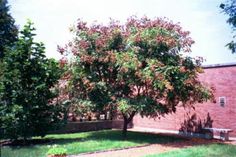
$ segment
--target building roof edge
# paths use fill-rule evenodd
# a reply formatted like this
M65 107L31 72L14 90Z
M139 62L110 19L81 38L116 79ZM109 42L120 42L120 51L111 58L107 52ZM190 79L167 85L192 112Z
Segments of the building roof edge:
M225 67L229 67L236 66L236 62L231 62L233 63L224 63L216 64L202 65L202 66L204 69L213 68Z

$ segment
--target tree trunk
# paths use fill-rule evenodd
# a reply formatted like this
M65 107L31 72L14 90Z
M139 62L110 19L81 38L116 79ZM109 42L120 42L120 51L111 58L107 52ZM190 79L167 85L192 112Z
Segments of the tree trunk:
M127 130L129 122L128 122L127 118L124 117L124 120L122 134L123 138L126 138L127 136Z
M124 121L123 126L122 134L123 138L126 138L127 136L127 131L128 125L132 120L136 112L134 110L129 116L128 118L126 115L127 114L122 114L123 116Z

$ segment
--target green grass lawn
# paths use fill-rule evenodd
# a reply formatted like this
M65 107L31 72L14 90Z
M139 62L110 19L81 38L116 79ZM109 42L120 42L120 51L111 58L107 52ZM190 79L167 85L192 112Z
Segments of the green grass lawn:
M83 133L65 134L61 134L49 135L43 138L43 140L48 140L48 142L43 144L36 144L28 146L3 146L1 149L1 153L2 157L45 157L46 152L52 147L61 147L66 149L69 154L77 154L87 152L91 152L101 150L105 150L117 148L121 148L141 145L157 143L161 143L174 142L179 141L184 139L169 136L165 136L161 135L144 133L132 132L128 132L127 140L123 140L121 136L121 131L111 130L103 130L105 131L89 132Z
M196 146L189 148L182 149L165 153L154 155L150 155L145 157L236 157L236 147L235 145L219 144L210 144L208 145Z

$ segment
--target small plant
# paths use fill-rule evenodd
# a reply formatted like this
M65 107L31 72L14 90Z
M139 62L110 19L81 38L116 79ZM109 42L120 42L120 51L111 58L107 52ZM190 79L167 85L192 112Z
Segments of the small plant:
M47 153L48 157L66 157L67 150L64 148L52 147L54 148L49 149Z

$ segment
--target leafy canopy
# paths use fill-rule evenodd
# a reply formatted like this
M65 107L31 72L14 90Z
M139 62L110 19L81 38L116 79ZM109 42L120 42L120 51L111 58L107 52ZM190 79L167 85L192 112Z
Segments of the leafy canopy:
M20 33L18 39L14 44L14 46L7 48L6 53L3 58L4 71L1 73L0 90L0 117L1 129L4 133L2 135L6 138L16 139L20 137L43 136L60 122L62 118L61 108L50 101L57 95L53 90L55 85L60 77L60 73L59 64L53 59L47 59L45 55L45 48L43 43L38 43L33 40L35 34L33 34L34 29L31 22L28 22Z
M236 33L235 35L236 25L236 1L234 0L227 0L226 2L221 4L220 7L220 8L224 10L222 11L230 17L227 19L227 23L231 25L232 27L233 34L233 38L235 39ZM236 44L235 40L233 40L231 42L226 45L232 52L233 53L235 53L236 51Z
M17 40L17 36L18 30L14 23L15 22L11 15L7 12L9 12L9 6L7 4L7 0L0 0L0 60L4 55L4 47L9 46L11 46L13 42Z
M146 17L140 19L136 17L130 17L124 25L112 19L108 25L93 24L89 26L84 22L79 20L77 26L71 30L75 35L73 39L64 47L58 47L58 51L65 56L61 61L61 66L66 64L69 68L68 72L66 73L70 88L70 96L80 101L84 101L106 110L111 109L122 113L124 119L131 120L137 112L144 116L150 116L154 117L177 111L175 106L180 105L185 106L192 105L196 102L202 102L212 98L211 90L205 87L198 79L198 74L202 72L201 65L202 60L200 57L196 59L183 55L191 51L191 46L194 42L189 36L190 32L182 30L179 24L176 24L166 19L157 18L152 20Z

